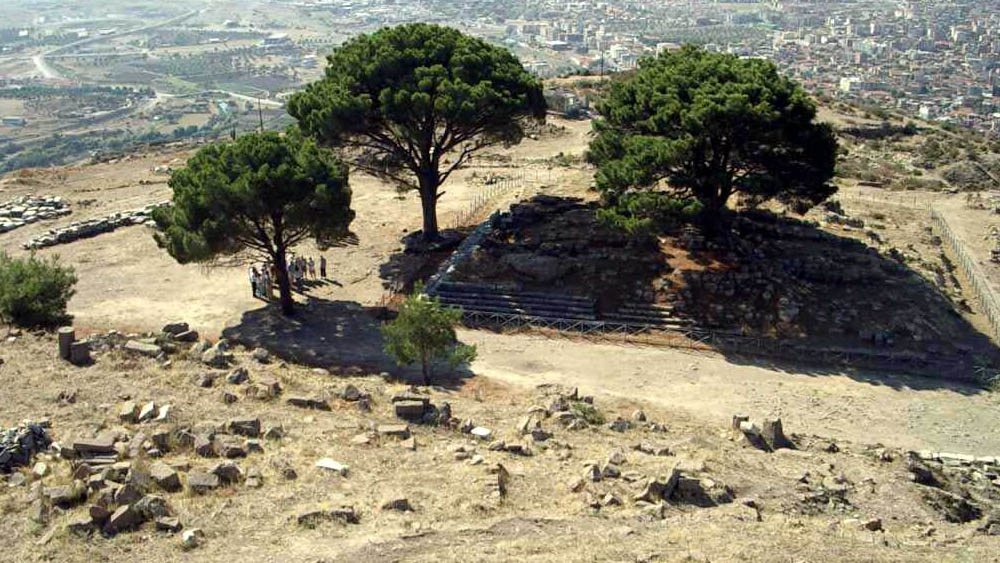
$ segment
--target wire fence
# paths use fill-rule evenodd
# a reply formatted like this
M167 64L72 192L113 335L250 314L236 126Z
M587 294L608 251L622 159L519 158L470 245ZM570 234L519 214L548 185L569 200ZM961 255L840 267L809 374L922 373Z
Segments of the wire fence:
M834 198L843 203L868 204L871 205L889 205L908 208L915 210L928 210L932 209L930 204L916 196L906 195L889 195L876 197L862 194L856 195L843 195L839 194Z
M965 242L956 235L944 217L935 210L931 210L931 217L941 232L943 240L947 242L952 251L957 258L957 263L963 274L970 282L974 296L983 314L987 316L992 330L994 339L1000 340L1000 306L987 278L967 251Z
M480 222L484 215L488 215L495 210L495 203L498 196L506 194L512 190L521 188L528 184L542 182L547 172L537 169L521 169L513 172L512 176L499 177L495 179L476 194L465 209L454 215L448 225L451 228L463 227ZM551 178L551 171L549 171L547 176Z

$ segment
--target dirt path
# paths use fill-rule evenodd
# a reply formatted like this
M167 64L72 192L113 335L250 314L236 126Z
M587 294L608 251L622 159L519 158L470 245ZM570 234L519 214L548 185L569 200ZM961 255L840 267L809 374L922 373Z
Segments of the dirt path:
M888 446L990 455L1000 454L1000 396L925 378L876 374L811 373L806 369L791 373L710 355L661 348L597 344L524 335L502 336L484 332L462 331L460 338L478 346L479 356L473 367L477 374L520 385L533 386L547 382L579 386L583 392L635 400L668 411L679 411L714 425L724 424L734 413L746 413L756 418L771 414L780 415L788 431L872 444L879 442Z

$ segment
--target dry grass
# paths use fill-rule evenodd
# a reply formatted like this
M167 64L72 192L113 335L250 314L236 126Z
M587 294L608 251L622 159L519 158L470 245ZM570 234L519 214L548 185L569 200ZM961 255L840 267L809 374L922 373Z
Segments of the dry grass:
M909 561L943 559L987 560L994 551L986 538L970 537L971 528L942 523L921 504L899 461L882 465L861 446L841 444L843 453L828 454L817 448L768 455L746 447L722 427L706 427L701 421L636 400L618 401L596 396L597 413L610 420L642 406L651 420L666 424L666 434L636 429L621 434L597 427L570 432L547 420L543 425L556 435L530 457L487 451L487 444L443 427L412 427L418 443L416 451L403 450L393 439L363 447L350 442L374 422L392 422L390 397L404 387L371 375L349 380L373 395L374 413L362 414L352 404L332 398L332 412L298 410L280 400L262 402L244 399L238 388L219 383L242 396L238 403L225 406L219 399L220 389L200 389L191 380L203 367L179 357L169 369L116 354L100 356L95 366L79 369L48 359L56 344L51 338L29 336L0 348L6 362L0 370L0 386L12 392L0 422L5 427L23 418L50 417L57 441L117 427L116 414L123 398L173 404L168 427L224 422L236 417L259 416L266 426L282 424L288 435L280 441L264 441L265 452L240 461L241 468L259 468L266 484L257 490L234 485L204 496L184 492L168 495L170 505L185 526L205 529L208 541L198 550L183 553L175 539L148 528L110 538L80 539L61 529L86 508L54 514L48 527L37 526L27 519L26 489L0 489L0 522L9 540L0 560L21 561L157 560L162 561L245 561L388 560L441 561L700 560L807 561L822 558L847 561ZM656 476L678 461L686 474L710 478L763 505L764 522L756 522L752 511L737 502L709 509L680 504L670 507L665 521L641 520L630 499L640 486L618 478L587 484L585 492L571 493L567 482L583 474L584 462L603 462L615 450L628 458L621 470ZM433 389L432 401L451 403L455 416L492 428L500 439L519 440L513 429L530 406L546 400L538 393L488 379L472 378L456 389ZM844 472L855 486L852 511L801 515L795 479L806 472L819 476ZM278 364L259 366L240 353L253 379L266 374L279 378L287 395L332 396L348 380L322 375L304 367ZM352 504L362 517L359 526L323 522L312 529L297 526L295 516L309 509ZM490 494L488 467L502 462L512 475L509 497L501 502ZM658 458L630 450L639 441L669 444L676 455ZM380 510L383 500L392 495L405 495L416 510L402 514ZM881 516L888 533L870 534L844 519ZM331 457L351 467L346 478L313 467L319 457ZM593 511L584 500L610 493L624 499L625 505ZM486 462L475 466L453 459L457 445L473 446ZM69 481L69 464L55 460L45 486ZM188 450L169 453L167 462L189 461L194 469L211 465ZM67 387L78 390L75 404L60 404L54 399ZM279 469L286 463L296 468L298 479L285 481ZM934 538L921 535L929 522L939 530ZM154 424L127 427L150 434ZM44 546L35 543L54 529Z

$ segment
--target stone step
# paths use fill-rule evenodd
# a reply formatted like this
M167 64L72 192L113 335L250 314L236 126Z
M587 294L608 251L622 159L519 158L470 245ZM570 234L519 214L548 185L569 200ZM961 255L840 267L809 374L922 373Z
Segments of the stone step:
M495 295L525 299L540 299L555 302L564 302L581 306L592 307L596 305L596 300L592 298L561 293L557 293L530 291L520 291L510 286L504 285L478 284L463 282L446 281L441 283L438 288L438 293L462 293L486 295Z
M590 307L584 307L559 303L547 302L539 300L524 300L513 298L487 295L479 296L473 296L469 294L458 295L447 293L440 295L442 301L472 306L483 304L493 306L507 306L524 309L563 311L588 315L594 315L594 309Z
M592 313L584 313L535 307L529 308L521 308L508 304L486 303L480 301L464 302L455 302L442 298L442 304L460 307L465 311L471 311L491 313L499 313L523 315L556 319L581 320L596 320L596 315Z

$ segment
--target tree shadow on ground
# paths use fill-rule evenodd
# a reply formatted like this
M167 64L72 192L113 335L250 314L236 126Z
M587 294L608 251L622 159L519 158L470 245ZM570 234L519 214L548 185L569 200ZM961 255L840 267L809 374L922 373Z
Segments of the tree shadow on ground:
M471 231L471 226L455 229L447 229L441 233L442 240L432 243L422 243L420 232L410 233L401 239L403 250L392 254L379 268L380 277L383 281L383 287L397 293L411 293L416 282L424 282L431 277Z
M385 353L380 329L382 319L386 319L386 310L380 307L366 307L354 302L309 298L306 303L298 305L294 316L285 318L275 304L245 312L239 323L222 330L223 338L251 349L258 347L264 348L283 360L309 366L323 368L339 375L361 375L375 373L386 373L394 380L417 384L424 383L419 367L410 366L400 367ZM465 367L448 372L439 368L431 383L436 386L455 387L474 374Z
M985 392L981 385L958 378L950 378L945 375L937 376L925 371L916 369L911 372L905 369L869 369L847 365L821 365L817 362L761 356L755 356L724 352L724 358L731 365L753 367L795 375L818 376L841 376L875 386L883 386L898 390L905 389L920 391L939 390L943 389L963 395L974 395Z
M821 229L814 223L759 211L734 215L725 238L688 252L690 257L709 258L707 268L679 270L673 281L683 289L679 314L701 327L736 329L742 334L760 339L764 347L779 339L786 345L775 355L785 359L765 361L775 368L802 371L796 363L807 363L823 356L844 360L836 371L867 382L886 384L893 376L865 370L874 367L906 373L918 373L965 383L975 382L975 366L983 361L1000 359L996 345L960 314L962 303L952 301L934 283L914 269L913 263L883 253L860 240ZM719 351L735 358L756 357L740 346L719 346ZM824 370L814 368L810 373L823 374ZM928 385L911 382L919 389Z
M761 211L732 213L721 236L709 240L687 226L644 243L610 231L596 216L595 206L574 199L546 196L517 204L471 258L457 268L456 281L508 285L522 290L595 297L598 320L648 324L666 315L697 330L691 337L736 364L747 364L809 375L843 375L874 384L925 389L948 387L960 392L975 392L975 367L991 359L997 366L1000 354L995 344L959 313L961 307L915 269L921 262L903 259L884 249L880 251L853 237L820 229L816 224ZM537 273L517 265L544 261L559 265ZM919 379L892 374L923 374Z

